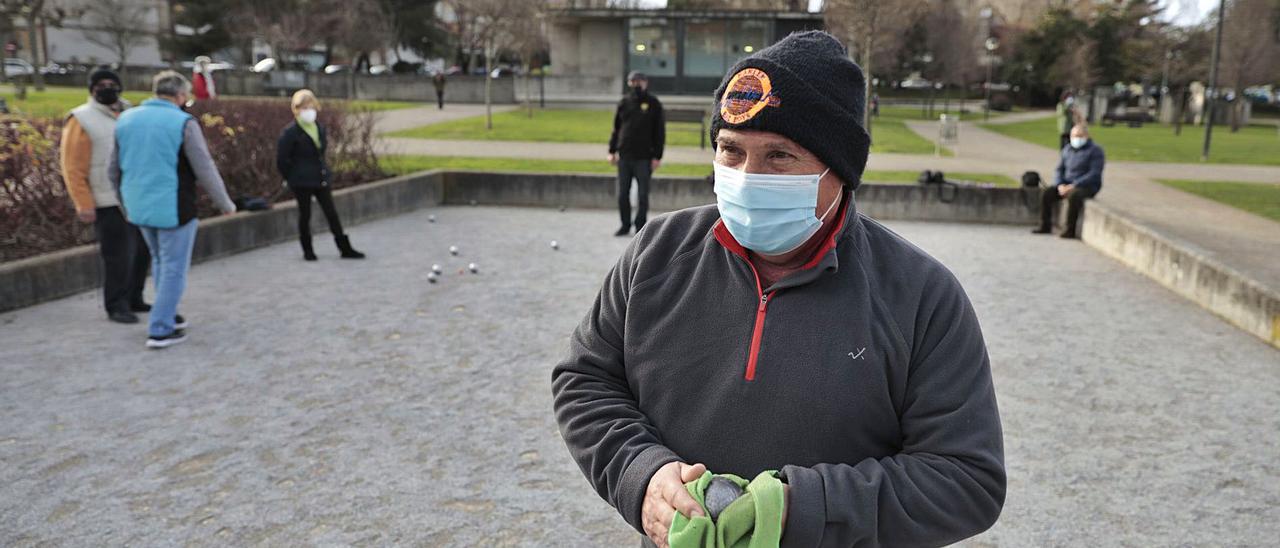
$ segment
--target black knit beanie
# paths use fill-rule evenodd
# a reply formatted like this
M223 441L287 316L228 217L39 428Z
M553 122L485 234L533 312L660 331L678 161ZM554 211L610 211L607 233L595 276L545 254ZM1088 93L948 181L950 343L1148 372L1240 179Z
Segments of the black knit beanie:
M860 67L848 58L845 47L831 34L815 30L795 33L737 63L728 73L715 92L716 102L709 135L714 146L717 133L723 128L761 130L780 134L794 141L818 157L852 189L858 186L867 161L870 140L862 125L865 108L865 77Z
M95 84L102 80L111 80L123 88L122 83L117 73L105 67L100 67L92 72L89 78L89 90L91 94Z

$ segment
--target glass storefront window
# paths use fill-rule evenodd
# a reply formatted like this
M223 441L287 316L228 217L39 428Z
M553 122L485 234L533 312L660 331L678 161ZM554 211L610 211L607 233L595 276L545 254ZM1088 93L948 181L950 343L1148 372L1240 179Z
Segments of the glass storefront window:
M771 43L768 39L769 23L763 20L734 20L728 22L728 65L732 66L736 61L762 49Z
M698 76L721 77L726 70L726 22L722 20L690 19L686 24L684 59L684 74L690 76Z
M629 23L628 50L628 70L637 70L652 76L676 76L676 35L674 25L666 19L630 19Z

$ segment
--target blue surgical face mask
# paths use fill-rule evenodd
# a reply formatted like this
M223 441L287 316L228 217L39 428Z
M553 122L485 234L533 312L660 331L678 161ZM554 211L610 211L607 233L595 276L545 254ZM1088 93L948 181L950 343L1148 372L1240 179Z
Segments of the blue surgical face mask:
M1088 138L1081 138L1072 137L1070 140L1070 144L1073 148L1078 149L1082 148L1088 142Z
M767 255L780 255L797 249L818 231L824 221L814 215L817 199L820 179L828 173L829 169L820 174L804 175L781 175L749 173L718 164L713 164L715 175L714 189L721 218L728 230L739 243L750 250ZM840 200L834 200L822 217L826 217Z

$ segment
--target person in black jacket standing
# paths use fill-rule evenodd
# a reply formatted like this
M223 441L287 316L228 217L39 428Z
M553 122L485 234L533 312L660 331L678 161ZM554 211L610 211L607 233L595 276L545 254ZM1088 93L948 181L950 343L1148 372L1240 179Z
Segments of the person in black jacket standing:
M296 121L286 127L278 140L277 168L296 198L298 210L298 232L305 260L314 262L317 258L313 250L310 229L311 197L315 198L323 211L342 257L348 259L363 259L365 255L353 249L343 230L333 203L330 185L330 174L324 159L327 143L325 129L316 122L319 104L313 92L304 88L293 95L291 105Z
M665 140L665 126L662 106L658 99L647 92L648 79L642 72L634 71L628 75L629 92L619 103L615 116L613 130L610 140L608 160L618 168L618 205L622 224L615 236L625 236L630 232L633 222L631 217L630 191L633 178L638 186L638 202L633 225L638 233L646 221L648 206L648 191L652 173L660 166Z

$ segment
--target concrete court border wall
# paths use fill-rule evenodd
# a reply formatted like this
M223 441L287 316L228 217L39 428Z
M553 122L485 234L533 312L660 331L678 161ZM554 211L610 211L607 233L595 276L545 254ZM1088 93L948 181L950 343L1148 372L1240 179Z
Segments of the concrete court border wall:
M1090 201L1080 225L1084 242L1280 349L1280 297L1277 292L1193 251L1191 247L1141 226L1102 203ZM352 225L436 205L483 205L614 209L614 177L605 175L465 172L436 170L397 177L335 192L335 204L345 224ZM1007 188L939 188L935 186L864 183L855 196L861 211L874 219L1015 224L1030 226L1037 220L1038 201L1031 190ZM87 245L0 265L0 312L24 307L99 287L97 247ZM192 257L195 263L296 238L294 202L284 202L270 210L202 220ZM695 177L657 177L650 188L650 206L655 211L668 211L716 202L710 181ZM327 230L322 219L316 216L314 232Z

